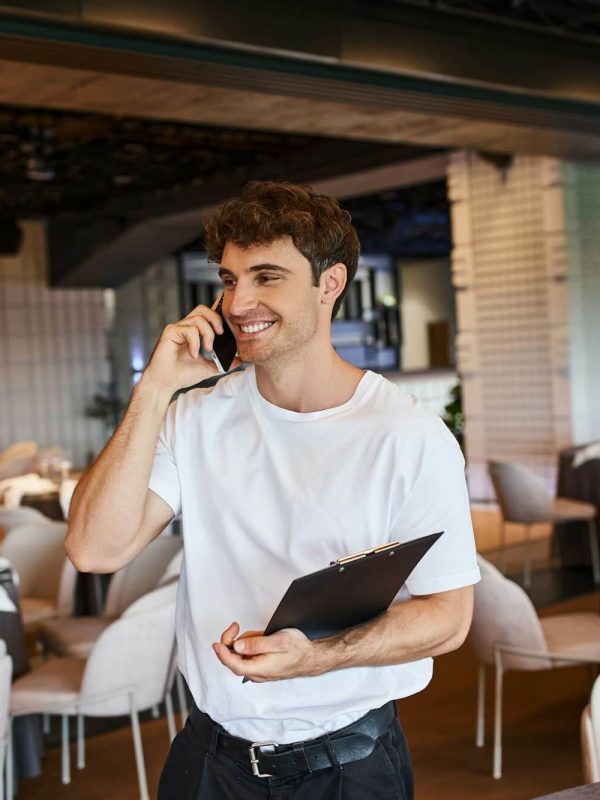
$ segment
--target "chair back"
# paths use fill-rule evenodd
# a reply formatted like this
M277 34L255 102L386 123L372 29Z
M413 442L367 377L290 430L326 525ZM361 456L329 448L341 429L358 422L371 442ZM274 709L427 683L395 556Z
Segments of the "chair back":
M8 655L5 641L0 639L0 767L3 767L5 760L5 755L8 732L10 701L12 673L12 658Z
M179 578L183 567L183 558L184 552L182 547L175 555L168 564L160 578L158 584L161 585L170 581L175 578Z
M582 762L584 781L587 784L595 783L600 781L600 764L592 724L590 703L584 709L581 716L580 732L581 734L581 742Z
M477 556L482 580L474 586L474 610L469 640L480 662L487 664L494 664L494 646L500 644L545 653L549 651L540 622L531 600L521 587L507 578L483 557ZM533 670L550 669L553 663L548 659L534 659L519 655L503 654L502 658L504 669Z
M532 523L552 520L553 504L554 499L540 478L530 469L520 464L491 461L487 463L489 472L496 494L503 518L506 522Z
M6 535L14 528L31 523L48 521L48 518L36 509L25 506L21 506L14 508L0 508L0 534Z
M8 559L17 573L19 580L19 593L21 597L33 597L50 600L57 602L66 556L64 544L68 524L62 522L44 521L26 524L10 531L0 545L0 555Z
M148 544L131 562L117 571L110 580L103 616L119 617L127 607L139 598L154 589L158 584L167 566L182 546L182 536L159 536Z
M173 581L138 599L124 614L105 629L95 644L87 661L81 687L81 699L113 693L95 704L85 704L85 714L92 716L115 716L128 714L130 710L128 697L121 692L124 688L135 686L135 707L141 711L162 702L168 688L167 684L175 643L175 613L177 582Z

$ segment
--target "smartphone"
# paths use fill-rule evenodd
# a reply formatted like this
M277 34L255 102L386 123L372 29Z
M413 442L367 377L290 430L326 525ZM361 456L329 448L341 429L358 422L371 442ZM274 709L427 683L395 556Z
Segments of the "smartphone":
M229 370L237 352L237 343L234 335L224 318L222 313L223 293L221 296L215 310L221 318L223 324L224 334L216 334L213 345L213 350L210 354L219 371L224 374Z

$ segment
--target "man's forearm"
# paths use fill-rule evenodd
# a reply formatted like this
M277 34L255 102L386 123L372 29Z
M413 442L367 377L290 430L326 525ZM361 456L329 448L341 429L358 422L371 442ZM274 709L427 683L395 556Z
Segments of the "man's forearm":
M468 632L472 614L473 595L472 586L457 590L423 597L414 597L409 601L392 607L377 618L328 638L314 642L317 674L347 667L382 666L409 662L449 652L462 644Z
M67 553L80 570L111 571L116 566L115 562L131 544L141 524L155 449L160 429L170 398L169 391L144 384L143 380L135 388L122 421L101 454L81 478L74 493L69 514L69 530L66 542Z

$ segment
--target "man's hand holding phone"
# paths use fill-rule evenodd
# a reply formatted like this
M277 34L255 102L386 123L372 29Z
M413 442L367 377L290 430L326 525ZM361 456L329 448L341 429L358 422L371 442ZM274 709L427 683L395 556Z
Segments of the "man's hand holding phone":
M144 372L142 383L173 392L191 386L220 372L213 360L209 360L202 355L202 348L207 352L212 352L215 338L225 333L225 322L217 310L200 304L180 321L167 325L155 347L149 363ZM234 358L229 368L234 368L241 363L238 358Z

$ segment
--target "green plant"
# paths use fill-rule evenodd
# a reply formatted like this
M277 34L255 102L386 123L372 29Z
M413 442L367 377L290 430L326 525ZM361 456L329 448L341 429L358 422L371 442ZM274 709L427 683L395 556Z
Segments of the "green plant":
M94 394L90 402L86 407L84 412L86 417L102 420L108 430L113 429L118 423L121 415L124 409L125 405L116 395L109 384L102 384L102 390Z
M462 450L463 449L464 439L464 420L462 400L462 386L459 381L450 391L450 401L444 408L445 413L443 417L443 420L458 442Z

